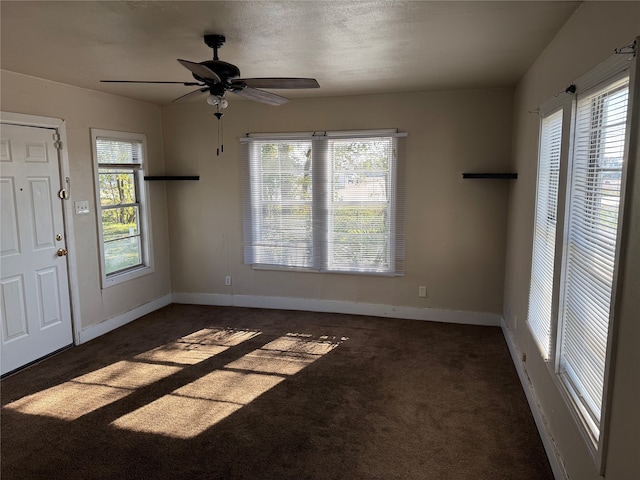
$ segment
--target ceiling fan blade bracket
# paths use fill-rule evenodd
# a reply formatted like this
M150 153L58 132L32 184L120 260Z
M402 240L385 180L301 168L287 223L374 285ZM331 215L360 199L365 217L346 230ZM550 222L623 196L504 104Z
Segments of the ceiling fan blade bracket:
M233 81L228 85L228 89L233 92L241 91L247 88L247 84L241 81Z

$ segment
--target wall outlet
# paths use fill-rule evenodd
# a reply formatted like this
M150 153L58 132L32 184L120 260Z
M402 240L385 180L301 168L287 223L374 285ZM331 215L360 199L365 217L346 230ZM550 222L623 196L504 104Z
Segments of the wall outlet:
M228 274L225 278L225 285L227 286L231 286L232 282L232 277L229 275Z
M419 286L418 293L419 297L426 298L427 295L426 286Z

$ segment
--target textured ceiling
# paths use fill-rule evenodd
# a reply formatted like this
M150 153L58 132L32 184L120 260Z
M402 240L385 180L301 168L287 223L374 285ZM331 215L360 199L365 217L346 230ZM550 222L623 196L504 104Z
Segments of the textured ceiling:
M322 87L316 90L275 91L290 98L350 95L406 91L511 86L515 84L577 7L579 2L529 2L327 1L237 1L35 2L2 0L0 4L1 46L0 65L2 69L164 105L190 90L182 85L129 85L100 83L101 79L192 81L191 74L176 62L177 58L198 62L211 59L211 51L201 39L206 32L226 35L227 43L220 51L220 58L239 67L243 77L288 76L315 77Z

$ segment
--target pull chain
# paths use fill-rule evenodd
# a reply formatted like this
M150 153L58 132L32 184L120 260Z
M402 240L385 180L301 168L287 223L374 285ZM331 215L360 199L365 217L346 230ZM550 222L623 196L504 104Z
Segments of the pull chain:
M216 155L220 157L220 154L224 152L223 139L223 127L222 118L224 114L220 112L220 105L217 105L217 112L213 114L218 118L218 143L216 151Z
M224 125L222 119L220 119L219 124L219 130L220 130L219 134L220 152L224 154L224 144L223 146L224 140Z

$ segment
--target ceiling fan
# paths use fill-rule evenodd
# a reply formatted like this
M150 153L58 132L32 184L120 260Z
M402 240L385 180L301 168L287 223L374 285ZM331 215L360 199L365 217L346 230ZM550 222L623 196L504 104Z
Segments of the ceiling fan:
M185 60L178 59L179 63L190 71L197 82L148 81L128 80L100 80L104 83L144 83L181 84L185 86L194 86L201 87L175 99L172 102L179 102L202 95L209 95L207 102L220 108L227 107L227 101L224 97L227 91L242 97L269 105L281 105L289 100L284 97L261 89L273 89L296 89L319 88L317 80L310 78L269 77L265 78L240 78L240 70L234 65L220 60L218 56L218 49L224 45L226 39L223 35L215 34L208 34L204 36L204 43L213 49L213 59L197 63Z

